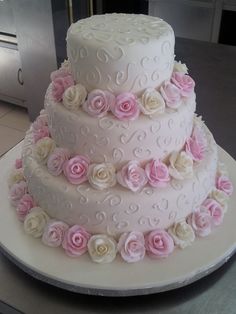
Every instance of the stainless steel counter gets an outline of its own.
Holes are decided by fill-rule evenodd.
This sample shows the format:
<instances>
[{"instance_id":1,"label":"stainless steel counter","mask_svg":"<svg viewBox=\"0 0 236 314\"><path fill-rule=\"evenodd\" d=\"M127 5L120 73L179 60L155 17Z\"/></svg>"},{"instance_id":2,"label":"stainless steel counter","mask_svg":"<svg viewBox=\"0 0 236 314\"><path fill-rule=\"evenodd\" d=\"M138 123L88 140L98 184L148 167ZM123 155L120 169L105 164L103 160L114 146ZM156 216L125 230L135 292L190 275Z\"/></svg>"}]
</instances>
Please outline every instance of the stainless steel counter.
<instances>
[{"instance_id":1,"label":"stainless steel counter","mask_svg":"<svg viewBox=\"0 0 236 314\"><path fill-rule=\"evenodd\" d=\"M0 300L5 303L0 304L0 313L16 313L20 312L37 314L42 313L69 313L123 313L127 314L138 313L156 314L161 313L175 314L179 313L204 314L236 314L236 254L231 258L225 265L210 275L188 286L172 291L147 296L123 298L110 298L81 295L68 292L35 280L20 270L2 255L0 255ZM213 133L218 143L236 159L236 64L236 47L225 46L183 39L177 39L176 46L177 59L187 63L191 76L196 80L197 106L197 112L202 115L206 123ZM8 303L12 308L6 308Z\"/></svg>"}]
</instances>

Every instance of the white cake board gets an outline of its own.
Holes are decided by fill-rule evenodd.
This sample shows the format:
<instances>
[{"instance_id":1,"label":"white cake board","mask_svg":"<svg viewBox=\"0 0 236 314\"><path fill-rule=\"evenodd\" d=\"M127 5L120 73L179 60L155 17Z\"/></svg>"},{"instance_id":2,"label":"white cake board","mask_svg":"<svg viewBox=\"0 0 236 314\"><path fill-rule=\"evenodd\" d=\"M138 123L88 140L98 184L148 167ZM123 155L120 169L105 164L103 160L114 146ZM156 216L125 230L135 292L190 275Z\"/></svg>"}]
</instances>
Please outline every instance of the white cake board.
<instances>
[{"instance_id":1,"label":"white cake board","mask_svg":"<svg viewBox=\"0 0 236 314\"><path fill-rule=\"evenodd\" d=\"M42 244L40 240L29 236L24 233L23 226L18 220L15 211L9 204L8 195L7 178L16 158L20 157L22 144L20 143L5 155L0 161L1 176L0 189L1 200L0 207L0 240L2 252L19 267L29 274L38 279L61 288L80 293L96 295L113 296L125 296L149 294L174 289L191 283L207 275L218 268L228 260L236 252L236 192L231 198L228 211L222 225L214 230L212 234L206 238L197 239L192 246L184 250L176 249L170 257L164 260L152 260L147 257L144 261L132 264L125 263L118 257L111 264L97 264L92 262L87 255L75 259L67 257L61 248L50 248ZM220 160L226 164L236 190L236 162L223 149L219 148Z\"/></svg>"}]
</instances>

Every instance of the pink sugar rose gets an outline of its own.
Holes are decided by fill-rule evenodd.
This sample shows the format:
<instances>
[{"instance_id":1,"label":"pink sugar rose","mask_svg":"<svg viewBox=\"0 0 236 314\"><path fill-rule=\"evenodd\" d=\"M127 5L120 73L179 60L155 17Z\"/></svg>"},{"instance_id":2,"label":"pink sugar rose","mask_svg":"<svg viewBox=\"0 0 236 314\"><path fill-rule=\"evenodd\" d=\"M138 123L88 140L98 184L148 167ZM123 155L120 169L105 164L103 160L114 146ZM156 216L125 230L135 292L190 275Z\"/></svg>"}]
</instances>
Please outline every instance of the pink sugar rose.
<instances>
[{"instance_id":1,"label":"pink sugar rose","mask_svg":"<svg viewBox=\"0 0 236 314\"><path fill-rule=\"evenodd\" d=\"M47 126L48 124L48 115L45 109L43 109L40 111L40 115L37 117L37 121L38 119L41 123L43 125Z\"/></svg>"},{"instance_id":2,"label":"pink sugar rose","mask_svg":"<svg viewBox=\"0 0 236 314\"><path fill-rule=\"evenodd\" d=\"M120 237L118 244L118 251L120 252L121 256L126 262L130 263L139 261L143 259L145 255L145 242L143 234L141 232L137 232L133 231L134 232L127 233L123 233Z\"/></svg>"},{"instance_id":3,"label":"pink sugar rose","mask_svg":"<svg viewBox=\"0 0 236 314\"><path fill-rule=\"evenodd\" d=\"M64 162L63 169L64 174L70 183L75 184L80 184L86 181L87 180L87 176L89 165L89 159L86 157L81 155L77 155Z\"/></svg>"},{"instance_id":4,"label":"pink sugar rose","mask_svg":"<svg viewBox=\"0 0 236 314\"><path fill-rule=\"evenodd\" d=\"M148 179L149 184L153 187L165 187L168 181L169 182L170 181L169 170L167 166L164 163L157 159L153 159L148 163L146 164L145 168L145 172Z\"/></svg>"},{"instance_id":5,"label":"pink sugar rose","mask_svg":"<svg viewBox=\"0 0 236 314\"><path fill-rule=\"evenodd\" d=\"M69 227L66 223L59 221L54 220L50 220L47 224L44 229L44 232L42 238L42 242L46 245L52 247L59 247L62 243L64 239L66 231L70 228Z\"/></svg>"},{"instance_id":6,"label":"pink sugar rose","mask_svg":"<svg viewBox=\"0 0 236 314\"><path fill-rule=\"evenodd\" d=\"M139 116L140 110L137 101L136 96L131 93L127 92L121 94L117 96L114 104L111 104L110 108L113 114L120 120L134 120Z\"/></svg>"},{"instance_id":7,"label":"pink sugar rose","mask_svg":"<svg viewBox=\"0 0 236 314\"><path fill-rule=\"evenodd\" d=\"M32 127L33 131L35 131L39 129L40 129L45 126L43 121L40 119L38 119L39 117L32 123Z\"/></svg>"},{"instance_id":8,"label":"pink sugar rose","mask_svg":"<svg viewBox=\"0 0 236 314\"><path fill-rule=\"evenodd\" d=\"M46 109L42 109L40 112L40 114L37 118L32 124L32 126L33 130L37 130L42 128L46 126L48 126L48 116L45 110Z\"/></svg>"},{"instance_id":9,"label":"pink sugar rose","mask_svg":"<svg viewBox=\"0 0 236 314\"><path fill-rule=\"evenodd\" d=\"M147 252L147 254L151 257L158 259L159 258L164 258L168 256L169 254L173 252L174 248L174 242L172 238L165 230L161 229L157 229L152 231L145 236L145 244Z\"/></svg>"},{"instance_id":10,"label":"pink sugar rose","mask_svg":"<svg viewBox=\"0 0 236 314\"><path fill-rule=\"evenodd\" d=\"M136 192L142 189L147 182L148 180L146 175L144 169L141 168L139 164L136 160L132 161L131 161L120 170L117 174L117 181L123 186L130 189L131 191Z\"/></svg>"},{"instance_id":11,"label":"pink sugar rose","mask_svg":"<svg viewBox=\"0 0 236 314\"><path fill-rule=\"evenodd\" d=\"M28 189L27 184L25 181L20 181L20 182L13 184L10 189L10 197L11 203L15 206L17 206L20 200L24 194L26 194Z\"/></svg>"},{"instance_id":12,"label":"pink sugar rose","mask_svg":"<svg viewBox=\"0 0 236 314\"><path fill-rule=\"evenodd\" d=\"M195 125L192 132L191 137L192 137L194 141L198 142L198 143L200 146L202 150L202 152L203 150L204 152L207 147L207 142L205 134L205 132L204 132L202 127Z\"/></svg>"},{"instance_id":13,"label":"pink sugar rose","mask_svg":"<svg viewBox=\"0 0 236 314\"><path fill-rule=\"evenodd\" d=\"M31 195L27 193L23 195L18 204L16 209L19 220L23 222L25 218L32 208L36 206L36 204Z\"/></svg>"},{"instance_id":14,"label":"pink sugar rose","mask_svg":"<svg viewBox=\"0 0 236 314\"><path fill-rule=\"evenodd\" d=\"M91 236L84 228L78 225L74 225L66 231L62 244L62 246L65 250L67 255L71 257L77 257L83 254L87 251L87 243Z\"/></svg>"},{"instance_id":15,"label":"pink sugar rose","mask_svg":"<svg viewBox=\"0 0 236 314\"><path fill-rule=\"evenodd\" d=\"M210 234L211 232L212 222L212 218L209 211L204 208L201 208L194 212L189 215L187 219L187 223L192 227L196 235L200 237L204 237Z\"/></svg>"},{"instance_id":16,"label":"pink sugar rose","mask_svg":"<svg viewBox=\"0 0 236 314\"><path fill-rule=\"evenodd\" d=\"M22 159L20 158L18 159L16 159L15 162L15 168L17 169L21 169L22 167Z\"/></svg>"},{"instance_id":17,"label":"pink sugar rose","mask_svg":"<svg viewBox=\"0 0 236 314\"><path fill-rule=\"evenodd\" d=\"M193 129L191 136L191 137L186 140L185 149L186 152L193 160L198 162L199 161L203 160L205 151L206 149L206 145L207 145L205 137L203 132L202 129L196 126Z\"/></svg>"},{"instance_id":18,"label":"pink sugar rose","mask_svg":"<svg viewBox=\"0 0 236 314\"><path fill-rule=\"evenodd\" d=\"M232 183L227 176L223 175L221 175L216 178L216 188L222 191L228 195L229 196L231 196L233 192L233 187Z\"/></svg>"},{"instance_id":19,"label":"pink sugar rose","mask_svg":"<svg viewBox=\"0 0 236 314\"><path fill-rule=\"evenodd\" d=\"M107 91L104 91L97 89L89 93L87 100L83 105L83 109L90 115L94 117L102 117L106 115L110 108L110 106L114 106L115 100L115 96L111 93Z\"/></svg>"},{"instance_id":20,"label":"pink sugar rose","mask_svg":"<svg viewBox=\"0 0 236 314\"><path fill-rule=\"evenodd\" d=\"M47 124L46 119L41 119L41 116L38 116L36 120L32 123L32 127L33 131L36 131L41 129L48 125L48 122Z\"/></svg>"},{"instance_id":21,"label":"pink sugar rose","mask_svg":"<svg viewBox=\"0 0 236 314\"><path fill-rule=\"evenodd\" d=\"M50 77L51 81L53 81L58 78L66 77L66 76L70 75L70 73L69 69L62 67L60 68L59 69L52 72L51 73Z\"/></svg>"},{"instance_id":22,"label":"pink sugar rose","mask_svg":"<svg viewBox=\"0 0 236 314\"><path fill-rule=\"evenodd\" d=\"M173 84L168 81L165 81L161 87L160 90L160 92L166 103L166 106L170 107L168 108L177 109L180 105L180 103L181 97L179 89Z\"/></svg>"},{"instance_id":23,"label":"pink sugar rose","mask_svg":"<svg viewBox=\"0 0 236 314\"><path fill-rule=\"evenodd\" d=\"M60 175L63 171L63 168L64 164L69 158L70 157L68 149L64 148L55 148L51 154L50 154L48 159L47 162L47 166L49 173L55 176L56 176Z\"/></svg>"},{"instance_id":24,"label":"pink sugar rose","mask_svg":"<svg viewBox=\"0 0 236 314\"><path fill-rule=\"evenodd\" d=\"M213 225L217 226L221 224L223 220L224 212L224 211L222 207L216 200L209 198L203 202L202 206L206 208L210 215L211 216Z\"/></svg>"},{"instance_id":25,"label":"pink sugar rose","mask_svg":"<svg viewBox=\"0 0 236 314\"><path fill-rule=\"evenodd\" d=\"M188 75L185 74L181 72L173 72L171 79L171 82L179 89L181 96L185 97L189 97L193 92L194 91L195 83L193 79Z\"/></svg>"},{"instance_id":26,"label":"pink sugar rose","mask_svg":"<svg viewBox=\"0 0 236 314\"><path fill-rule=\"evenodd\" d=\"M54 100L58 102L62 100L62 97L65 90L69 87L73 85L74 85L74 81L72 76L70 75L66 75L68 76L60 77L56 77L52 82L52 96Z\"/></svg>"},{"instance_id":27,"label":"pink sugar rose","mask_svg":"<svg viewBox=\"0 0 236 314\"><path fill-rule=\"evenodd\" d=\"M203 160L204 156L204 151L201 146L194 138L191 137L186 140L185 149L186 153L195 161L199 161Z\"/></svg>"},{"instance_id":28,"label":"pink sugar rose","mask_svg":"<svg viewBox=\"0 0 236 314\"><path fill-rule=\"evenodd\" d=\"M46 126L42 126L42 127L37 129L33 129L33 138L35 143L39 140L45 137L50 137L49 128Z\"/></svg>"}]
</instances>

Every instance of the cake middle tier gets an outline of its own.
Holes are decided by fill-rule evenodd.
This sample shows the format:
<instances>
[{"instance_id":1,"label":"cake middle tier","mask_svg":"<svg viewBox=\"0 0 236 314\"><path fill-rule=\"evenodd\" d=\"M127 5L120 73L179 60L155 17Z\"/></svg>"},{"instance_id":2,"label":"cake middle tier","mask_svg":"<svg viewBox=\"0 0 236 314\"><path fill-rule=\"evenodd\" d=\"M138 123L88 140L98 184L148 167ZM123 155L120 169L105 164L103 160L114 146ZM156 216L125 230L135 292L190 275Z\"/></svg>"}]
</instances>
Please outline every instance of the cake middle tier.
<instances>
[{"instance_id":1,"label":"cake middle tier","mask_svg":"<svg viewBox=\"0 0 236 314\"><path fill-rule=\"evenodd\" d=\"M165 160L171 152L181 150L186 140L191 134L193 126L193 119L196 106L195 95L190 98L183 100L181 105L177 110L167 109L165 113L155 118L156 119L141 115L134 121L120 121L110 114L100 118L95 118L90 116L81 109L77 112L68 111L63 105L52 100L49 88L45 102L45 107L48 114L49 128L51 136L59 147L68 148L71 154L78 154L86 156L94 163L111 162L115 167L119 167L129 160L134 160L145 161L154 158Z\"/></svg>"}]
</instances>

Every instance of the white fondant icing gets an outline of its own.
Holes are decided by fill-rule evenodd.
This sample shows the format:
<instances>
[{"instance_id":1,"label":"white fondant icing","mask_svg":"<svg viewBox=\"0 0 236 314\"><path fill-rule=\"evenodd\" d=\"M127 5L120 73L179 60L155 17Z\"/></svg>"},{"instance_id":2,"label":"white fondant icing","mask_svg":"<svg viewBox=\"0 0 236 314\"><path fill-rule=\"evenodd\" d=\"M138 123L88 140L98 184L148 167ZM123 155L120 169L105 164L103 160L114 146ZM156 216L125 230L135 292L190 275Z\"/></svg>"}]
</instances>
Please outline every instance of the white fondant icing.
<instances>
[{"instance_id":1,"label":"white fondant icing","mask_svg":"<svg viewBox=\"0 0 236 314\"><path fill-rule=\"evenodd\" d=\"M174 59L174 33L170 25L159 18L145 15L125 14L107 14L103 15L96 15L86 19L80 20L70 26L67 35L67 53L71 66L73 75L76 82L82 83L88 91L97 88L110 91L116 94L128 91L139 94L148 87L158 87L165 80L170 78L173 69Z\"/></svg>"}]
</instances>

